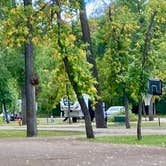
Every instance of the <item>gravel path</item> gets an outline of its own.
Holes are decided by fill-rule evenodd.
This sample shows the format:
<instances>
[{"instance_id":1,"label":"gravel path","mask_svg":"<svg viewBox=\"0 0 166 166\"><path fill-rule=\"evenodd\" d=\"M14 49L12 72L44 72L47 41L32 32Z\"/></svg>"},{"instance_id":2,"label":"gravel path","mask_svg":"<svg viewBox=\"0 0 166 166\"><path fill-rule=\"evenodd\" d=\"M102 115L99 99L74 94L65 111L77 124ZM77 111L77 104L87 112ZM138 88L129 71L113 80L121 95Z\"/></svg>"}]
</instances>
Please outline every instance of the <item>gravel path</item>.
<instances>
[{"instance_id":1,"label":"gravel path","mask_svg":"<svg viewBox=\"0 0 166 166\"><path fill-rule=\"evenodd\" d=\"M166 148L162 147L152 147L132 145L118 145L102 143L96 143L81 141L73 137L55 137L49 138L32 138L4 139L0 139L0 166L89 166L152 166L166 166ZM136 128L126 129L122 127L120 128L94 129L95 136L108 135L136 135ZM69 131L85 131L85 128L79 126L55 125L38 126L40 130ZM166 135L166 127L157 127L152 128L142 128L142 135L148 134L153 135ZM25 126L0 126L0 130L25 130Z\"/></svg>"},{"instance_id":2,"label":"gravel path","mask_svg":"<svg viewBox=\"0 0 166 166\"><path fill-rule=\"evenodd\" d=\"M80 141L72 137L68 138L61 137L57 138L35 138L13 139L0 139L0 166L89 166L149 166L166 166L166 148L152 147L141 146L127 145L117 145L101 143L95 143Z\"/></svg>"}]
</instances>

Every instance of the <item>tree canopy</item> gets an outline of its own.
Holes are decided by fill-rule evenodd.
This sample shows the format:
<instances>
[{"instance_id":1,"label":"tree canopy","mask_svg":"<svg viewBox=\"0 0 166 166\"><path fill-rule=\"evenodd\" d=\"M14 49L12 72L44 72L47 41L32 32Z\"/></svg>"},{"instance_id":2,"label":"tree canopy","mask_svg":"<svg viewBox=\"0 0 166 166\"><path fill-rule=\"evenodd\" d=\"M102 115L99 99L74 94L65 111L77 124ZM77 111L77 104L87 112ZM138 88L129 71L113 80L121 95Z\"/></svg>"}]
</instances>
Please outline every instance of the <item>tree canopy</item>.
<instances>
[{"instance_id":1,"label":"tree canopy","mask_svg":"<svg viewBox=\"0 0 166 166\"><path fill-rule=\"evenodd\" d=\"M165 0L153 0L149 1L143 0L139 1L135 0L116 0L103 6L98 6L105 12L101 15L94 15L86 18L82 17L88 21L89 25L89 40L85 40L81 19L81 15L78 11L83 9L88 1L76 0L78 1L69 1L65 0L61 1L50 0L52 1L37 0L32 5L30 0L23 3L8 0L0 2L0 58L0 102L6 101L9 105L15 100L21 97L21 89L24 85L25 81L25 69L24 54L26 45L30 43L33 50L32 59L34 63L31 77L37 76L39 79L39 85L35 85L38 105L47 112L55 107L59 102L62 97L66 95L66 86L69 86L71 98L76 98L75 87L80 94L86 93L90 95L94 103L101 99L111 105L123 105L124 95L126 95L131 105L135 102L138 104L142 99L142 94L147 94L147 84L149 78L159 78L166 82L166 64L165 60L166 56L166 4ZM95 78L92 72L97 61L96 71L100 74ZM101 87L101 96L97 95L97 87ZM67 71L66 61L71 69Z\"/></svg>"}]
</instances>

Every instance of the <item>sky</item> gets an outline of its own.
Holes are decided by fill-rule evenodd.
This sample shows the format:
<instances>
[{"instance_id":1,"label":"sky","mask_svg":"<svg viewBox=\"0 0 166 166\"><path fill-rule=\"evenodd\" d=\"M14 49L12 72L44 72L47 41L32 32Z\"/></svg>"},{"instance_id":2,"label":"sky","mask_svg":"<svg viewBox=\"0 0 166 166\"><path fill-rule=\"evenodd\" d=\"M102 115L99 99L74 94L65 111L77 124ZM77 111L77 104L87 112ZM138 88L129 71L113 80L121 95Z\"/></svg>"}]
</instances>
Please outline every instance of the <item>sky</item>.
<instances>
[{"instance_id":1,"label":"sky","mask_svg":"<svg viewBox=\"0 0 166 166\"><path fill-rule=\"evenodd\" d=\"M108 7L108 4L112 1L110 0L86 0L88 1L86 5L87 15L90 16L96 15L94 16L98 15L102 14L102 13L104 10L107 5Z\"/></svg>"},{"instance_id":2,"label":"sky","mask_svg":"<svg viewBox=\"0 0 166 166\"><path fill-rule=\"evenodd\" d=\"M106 6L108 6L108 4L113 0L85 0L86 4L86 8L88 17L90 16L94 16L101 15L103 12ZM23 1L21 0L15 0L18 2ZM33 0L34 3L35 0ZM48 1L50 0L46 0Z\"/></svg>"}]
</instances>

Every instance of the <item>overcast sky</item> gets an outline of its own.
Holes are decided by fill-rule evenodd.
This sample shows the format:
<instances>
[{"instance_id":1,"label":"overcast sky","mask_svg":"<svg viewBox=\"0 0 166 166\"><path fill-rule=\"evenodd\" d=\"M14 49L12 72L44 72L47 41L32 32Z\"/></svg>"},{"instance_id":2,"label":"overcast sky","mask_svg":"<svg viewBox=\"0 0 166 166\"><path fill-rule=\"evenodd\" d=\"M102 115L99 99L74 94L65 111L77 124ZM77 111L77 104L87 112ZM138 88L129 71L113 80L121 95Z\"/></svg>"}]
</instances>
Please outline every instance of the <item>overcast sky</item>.
<instances>
[{"instance_id":1,"label":"overcast sky","mask_svg":"<svg viewBox=\"0 0 166 166\"><path fill-rule=\"evenodd\" d=\"M86 4L87 15L89 16L93 15L97 16L95 15L101 15L104 10L105 7L109 5L108 4L112 1L114 0L85 0ZM16 2L21 2L24 0L16 0ZM31 0L34 2L37 0ZM48 1L50 0L46 0Z\"/></svg>"},{"instance_id":2,"label":"overcast sky","mask_svg":"<svg viewBox=\"0 0 166 166\"><path fill-rule=\"evenodd\" d=\"M86 5L87 14L88 16L92 15L96 15L101 14L106 6L108 6L108 4L112 1L110 0L86 0L89 1Z\"/></svg>"}]
</instances>

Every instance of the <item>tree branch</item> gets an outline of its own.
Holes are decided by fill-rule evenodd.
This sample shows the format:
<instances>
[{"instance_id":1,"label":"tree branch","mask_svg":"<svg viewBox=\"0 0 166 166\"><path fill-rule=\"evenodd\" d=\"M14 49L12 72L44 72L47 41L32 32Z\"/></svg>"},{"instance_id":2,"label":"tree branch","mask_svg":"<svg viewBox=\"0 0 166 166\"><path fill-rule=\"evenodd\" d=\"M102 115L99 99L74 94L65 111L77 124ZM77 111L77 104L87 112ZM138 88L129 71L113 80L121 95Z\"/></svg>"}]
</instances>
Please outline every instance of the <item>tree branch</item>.
<instances>
[{"instance_id":1,"label":"tree branch","mask_svg":"<svg viewBox=\"0 0 166 166\"><path fill-rule=\"evenodd\" d=\"M149 25L146 33L145 36L144 45L143 52L142 56L143 54L142 63L142 68L146 67L145 66L145 65L148 55L150 48L151 40L153 36L153 31L155 20L155 16L157 15L157 11L154 11L151 16Z\"/></svg>"}]
</instances>

